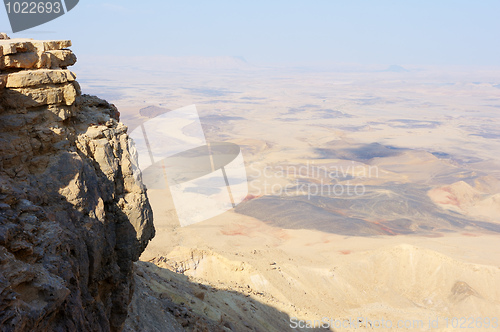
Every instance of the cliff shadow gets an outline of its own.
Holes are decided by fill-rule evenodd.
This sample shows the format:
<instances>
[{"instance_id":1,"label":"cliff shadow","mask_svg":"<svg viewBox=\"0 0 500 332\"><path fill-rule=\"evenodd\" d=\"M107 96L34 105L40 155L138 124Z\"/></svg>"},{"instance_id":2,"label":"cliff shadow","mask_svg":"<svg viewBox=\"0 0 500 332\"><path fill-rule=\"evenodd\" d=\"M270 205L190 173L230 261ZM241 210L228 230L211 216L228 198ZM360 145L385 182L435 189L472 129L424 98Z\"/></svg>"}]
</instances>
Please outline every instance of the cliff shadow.
<instances>
[{"instance_id":1,"label":"cliff shadow","mask_svg":"<svg viewBox=\"0 0 500 332\"><path fill-rule=\"evenodd\" d=\"M320 323L316 321L316 327L306 328L306 318L292 317L259 299L262 294L256 291L251 294L227 289L222 289L192 281L189 277L158 266L152 263L140 261L135 264L136 271L135 280L135 289L124 331L128 332L137 331L173 332L182 331L271 331L336 331L328 327L320 327ZM315 321L309 321L311 326Z\"/></svg>"}]
</instances>

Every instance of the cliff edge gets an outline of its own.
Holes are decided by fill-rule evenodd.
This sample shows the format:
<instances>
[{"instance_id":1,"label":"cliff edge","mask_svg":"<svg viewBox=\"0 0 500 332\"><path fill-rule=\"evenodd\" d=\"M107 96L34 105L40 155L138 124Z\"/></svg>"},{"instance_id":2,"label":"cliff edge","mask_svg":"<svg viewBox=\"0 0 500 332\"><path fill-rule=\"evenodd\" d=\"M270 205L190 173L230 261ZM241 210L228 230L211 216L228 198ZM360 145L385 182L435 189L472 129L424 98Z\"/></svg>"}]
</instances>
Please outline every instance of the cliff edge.
<instances>
[{"instance_id":1,"label":"cliff edge","mask_svg":"<svg viewBox=\"0 0 500 332\"><path fill-rule=\"evenodd\" d=\"M119 122L119 113L114 106L96 97L80 94L80 88L73 73L66 68L76 63L76 57L70 49L71 42L67 40L38 41L29 39L1 39L0 44L0 331L66 331L70 330L105 331L122 330L133 291L133 265L154 235L152 212L144 187L134 180L131 167L127 127Z\"/></svg>"}]
</instances>

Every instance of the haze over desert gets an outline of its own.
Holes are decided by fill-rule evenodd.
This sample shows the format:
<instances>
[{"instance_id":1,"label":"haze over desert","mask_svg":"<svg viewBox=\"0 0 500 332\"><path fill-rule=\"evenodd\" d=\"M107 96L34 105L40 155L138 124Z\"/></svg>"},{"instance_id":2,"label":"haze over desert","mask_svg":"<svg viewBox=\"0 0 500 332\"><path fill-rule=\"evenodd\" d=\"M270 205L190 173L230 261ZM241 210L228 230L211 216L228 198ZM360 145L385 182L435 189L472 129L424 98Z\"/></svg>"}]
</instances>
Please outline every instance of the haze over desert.
<instances>
[{"instance_id":1,"label":"haze over desert","mask_svg":"<svg viewBox=\"0 0 500 332\"><path fill-rule=\"evenodd\" d=\"M79 79L86 91L113 91L109 98L119 107L124 123L132 129L158 115L192 103L196 104L207 141L236 143L241 147L248 176L249 196L236 209L199 223L182 228L176 220L176 211L168 190L149 189L148 193L154 212L157 234L141 257L142 261L184 274L192 280L218 289L235 290L300 320L367 318L360 328L375 328L367 321L416 322L409 330L427 330L431 321L439 317L438 331L452 331L452 318L479 316L494 318L499 311L500 252L497 245L500 228L498 195L500 191L498 150L498 88L495 79L499 73L489 68L469 72L463 68L406 67L402 72L386 71L384 67L336 67L319 72L311 68L262 68L238 59L201 58L189 60L166 58L155 69L155 75L142 79L140 73L148 72L148 58L135 58L136 68L103 83L98 72L92 73L93 80ZM235 302L231 307L238 312L245 305ZM224 317L224 307L211 315ZM90 77L91 68L82 68L82 72ZM106 58L97 63L106 64Z\"/></svg>"}]
</instances>

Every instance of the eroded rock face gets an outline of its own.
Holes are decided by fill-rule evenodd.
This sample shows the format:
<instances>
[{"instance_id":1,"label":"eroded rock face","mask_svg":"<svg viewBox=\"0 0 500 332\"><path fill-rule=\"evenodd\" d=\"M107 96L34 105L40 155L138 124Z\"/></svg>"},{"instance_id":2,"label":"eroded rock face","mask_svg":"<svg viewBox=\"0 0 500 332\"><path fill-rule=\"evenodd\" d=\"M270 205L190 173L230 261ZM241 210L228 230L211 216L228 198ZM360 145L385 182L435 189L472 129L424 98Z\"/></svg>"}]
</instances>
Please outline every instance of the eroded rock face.
<instances>
[{"instance_id":1,"label":"eroded rock face","mask_svg":"<svg viewBox=\"0 0 500 332\"><path fill-rule=\"evenodd\" d=\"M144 187L134 179L131 167L127 128L118 121L119 113L114 106L96 97L81 95L74 74L65 68L77 60L68 48L70 41L37 41L22 39L2 39L0 43L0 331L59 331L80 330L95 331L122 330L133 288L133 261L137 260L154 233L151 210Z\"/></svg>"}]
</instances>

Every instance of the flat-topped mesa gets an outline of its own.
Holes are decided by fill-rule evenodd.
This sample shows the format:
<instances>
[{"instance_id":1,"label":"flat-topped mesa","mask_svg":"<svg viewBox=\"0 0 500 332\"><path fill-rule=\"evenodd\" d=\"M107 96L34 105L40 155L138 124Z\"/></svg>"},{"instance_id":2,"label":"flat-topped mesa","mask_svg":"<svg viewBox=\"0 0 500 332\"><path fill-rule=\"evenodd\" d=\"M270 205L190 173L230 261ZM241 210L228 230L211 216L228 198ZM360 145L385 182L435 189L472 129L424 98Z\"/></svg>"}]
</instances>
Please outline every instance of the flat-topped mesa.
<instances>
[{"instance_id":1,"label":"flat-topped mesa","mask_svg":"<svg viewBox=\"0 0 500 332\"><path fill-rule=\"evenodd\" d=\"M133 174L127 127L119 122L119 114L115 106L94 96L82 95L74 74L65 67L75 64L76 56L68 49L70 41L37 41L29 39L6 39L0 34L0 331L118 331L122 329L133 290L133 261L137 260L149 241L154 235L152 212L144 186L136 181Z\"/></svg>"},{"instance_id":2,"label":"flat-topped mesa","mask_svg":"<svg viewBox=\"0 0 500 332\"><path fill-rule=\"evenodd\" d=\"M21 109L46 105L54 105L61 104L69 106L75 102L75 98L80 94L80 87L75 80L76 76L66 68L76 63L76 57L71 50L66 48L72 45L70 40L38 41L30 39L0 39L0 90L5 88L4 99L8 107Z\"/></svg>"}]
</instances>

